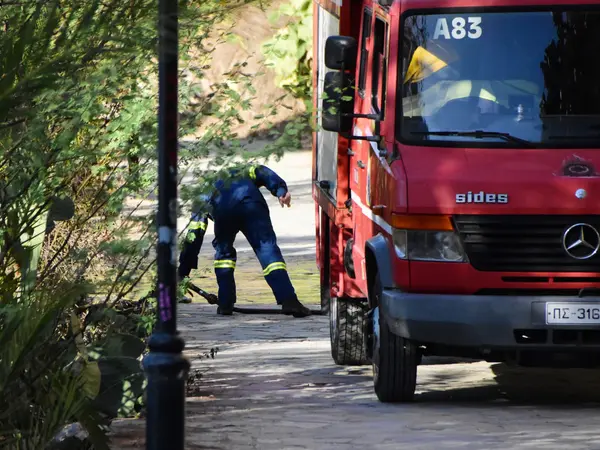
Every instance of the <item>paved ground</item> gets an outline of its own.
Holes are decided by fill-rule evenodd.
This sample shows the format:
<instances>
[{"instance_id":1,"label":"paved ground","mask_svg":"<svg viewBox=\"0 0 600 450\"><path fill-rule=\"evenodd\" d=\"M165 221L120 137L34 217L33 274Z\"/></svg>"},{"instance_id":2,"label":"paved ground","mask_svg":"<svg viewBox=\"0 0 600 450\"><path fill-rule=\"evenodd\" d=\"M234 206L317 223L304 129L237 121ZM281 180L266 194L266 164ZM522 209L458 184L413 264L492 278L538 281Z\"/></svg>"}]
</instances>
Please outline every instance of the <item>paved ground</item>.
<instances>
[{"instance_id":1,"label":"paved ground","mask_svg":"<svg viewBox=\"0 0 600 450\"><path fill-rule=\"evenodd\" d=\"M519 370L481 362L446 364L444 360L426 360L419 369L417 402L407 405L385 405L378 402L372 391L371 367L345 368L334 366L329 354L328 325L326 317L295 319L273 316L250 316L216 317L212 307L201 305L181 305L182 330L187 339L187 351L194 367L204 372L203 392L188 402L187 439L189 449L241 450L246 449L274 450L301 449L447 449L454 448L477 449L600 449L600 413L597 407L600 396L598 371L581 371ZM143 422L124 421L115 425L114 449L143 448ZM198 354L216 346L219 350L215 359L197 359Z\"/></svg>"},{"instance_id":2,"label":"paved ground","mask_svg":"<svg viewBox=\"0 0 600 450\"><path fill-rule=\"evenodd\" d=\"M415 403L408 405L385 405L378 402L373 394L370 367L343 368L333 365L329 352L327 317L296 319L277 316L249 316L217 317L213 308L203 304L180 305L181 328L187 342L187 353L196 369L203 372L202 392L188 401L187 428L187 449L252 450L305 449L309 450L368 449L564 449L600 449L600 371L515 370L502 365L479 362L447 364L447 360L425 360L418 373L418 395ZM293 281L316 284L303 292L305 300L318 291L314 266L314 209L310 196L310 156L304 152L288 155L280 164L272 166L291 184L295 198L293 209L283 210L269 198L274 224L283 246ZM260 277L260 269L241 236L237 246L244 263L239 265L238 275L247 281L237 284L240 297L248 297L259 289L254 283L263 283L259 297L270 303L269 293ZM122 421L115 424L114 449L143 449L144 421ZM212 260L210 245L205 245L203 267L207 270ZM199 359L199 355L217 346L219 350L214 359ZM203 286L209 288L214 281L208 275Z\"/></svg>"}]
</instances>

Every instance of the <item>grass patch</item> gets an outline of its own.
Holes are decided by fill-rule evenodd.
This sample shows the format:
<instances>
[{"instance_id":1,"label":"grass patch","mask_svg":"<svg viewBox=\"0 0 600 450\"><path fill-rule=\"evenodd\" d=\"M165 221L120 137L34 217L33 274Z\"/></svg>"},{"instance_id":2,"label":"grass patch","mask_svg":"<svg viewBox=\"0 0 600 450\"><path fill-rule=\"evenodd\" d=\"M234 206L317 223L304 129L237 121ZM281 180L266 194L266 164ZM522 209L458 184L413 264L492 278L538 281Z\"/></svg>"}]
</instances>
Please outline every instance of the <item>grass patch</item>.
<instances>
[{"instance_id":1,"label":"grass patch","mask_svg":"<svg viewBox=\"0 0 600 450\"><path fill-rule=\"evenodd\" d=\"M239 255L235 275L237 291L237 303L241 305L246 304L275 305L275 299L271 290L263 277L261 267L257 259L252 255ZM320 279L314 255L287 257L286 262L289 274L300 301L309 305L320 305ZM199 268L191 273L191 279L195 284L203 289L216 294L217 290L217 284L212 265L212 258L200 261ZM193 303L204 303L205 300L197 296L193 296Z\"/></svg>"}]
</instances>

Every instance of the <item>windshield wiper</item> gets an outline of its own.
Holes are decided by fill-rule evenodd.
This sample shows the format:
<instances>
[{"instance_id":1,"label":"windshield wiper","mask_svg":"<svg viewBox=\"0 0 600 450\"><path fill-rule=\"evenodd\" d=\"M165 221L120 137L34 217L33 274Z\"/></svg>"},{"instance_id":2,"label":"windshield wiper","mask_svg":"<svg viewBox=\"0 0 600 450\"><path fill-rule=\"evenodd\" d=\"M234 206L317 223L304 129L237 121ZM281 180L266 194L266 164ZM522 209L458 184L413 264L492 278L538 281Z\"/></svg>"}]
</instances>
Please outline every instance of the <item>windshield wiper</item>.
<instances>
[{"instance_id":1,"label":"windshield wiper","mask_svg":"<svg viewBox=\"0 0 600 450\"><path fill-rule=\"evenodd\" d=\"M414 135L437 136L447 136L470 137L478 139L489 138L500 138L507 142L517 143L523 146L533 147L534 143L527 140L516 137L508 133L490 131L476 130L474 131L441 131L437 132L433 131L421 132L410 132Z\"/></svg>"}]
</instances>

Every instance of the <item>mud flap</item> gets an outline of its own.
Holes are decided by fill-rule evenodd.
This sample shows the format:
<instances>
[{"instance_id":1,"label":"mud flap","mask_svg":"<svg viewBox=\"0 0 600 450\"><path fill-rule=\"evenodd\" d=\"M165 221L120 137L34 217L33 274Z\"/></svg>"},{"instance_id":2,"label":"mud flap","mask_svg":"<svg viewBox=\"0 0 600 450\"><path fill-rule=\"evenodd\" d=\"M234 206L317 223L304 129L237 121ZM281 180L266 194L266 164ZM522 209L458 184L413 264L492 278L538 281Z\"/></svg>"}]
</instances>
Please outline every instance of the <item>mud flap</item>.
<instances>
[{"instance_id":1,"label":"mud flap","mask_svg":"<svg viewBox=\"0 0 600 450\"><path fill-rule=\"evenodd\" d=\"M367 357L371 362L373 357L373 351L375 342L379 342L379 307L375 307L367 312L366 319L365 348Z\"/></svg>"}]
</instances>

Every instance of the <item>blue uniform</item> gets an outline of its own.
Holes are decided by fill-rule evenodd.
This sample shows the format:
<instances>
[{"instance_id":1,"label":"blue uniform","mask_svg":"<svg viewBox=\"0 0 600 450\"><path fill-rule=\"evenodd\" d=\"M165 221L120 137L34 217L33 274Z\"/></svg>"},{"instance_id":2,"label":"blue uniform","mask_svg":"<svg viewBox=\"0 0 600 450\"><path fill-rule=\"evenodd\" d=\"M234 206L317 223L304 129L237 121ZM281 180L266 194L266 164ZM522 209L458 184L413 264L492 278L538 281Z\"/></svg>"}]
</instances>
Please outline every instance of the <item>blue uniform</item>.
<instances>
[{"instance_id":1,"label":"blue uniform","mask_svg":"<svg viewBox=\"0 0 600 450\"><path fill-rule=\"evenodd\" d=\"M235 170L231 172L232 178L227 180L219 180L215 185L215 191L210 198L210 213L194 214L180 258L179 275L183 277L188 275L192 268L197 268L199 254L206 229L208 216L214 221L215 237L213 241L215 252L214 268L219 288L219 306L230 309L236 301L236 291L234 275L236 264L236 251L233 245L238 232L242 232L252 247L261 264L265 278L272 290L278 304L297 299L296 294L289 277L284 259L278 245L271 221L268 206L259 188L265 186L275 197L283 197L288 191L286 183L275 172L260 164L243 171Z\"/></svg>"}]
</instances>

